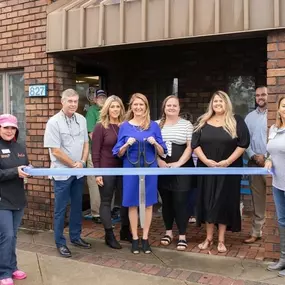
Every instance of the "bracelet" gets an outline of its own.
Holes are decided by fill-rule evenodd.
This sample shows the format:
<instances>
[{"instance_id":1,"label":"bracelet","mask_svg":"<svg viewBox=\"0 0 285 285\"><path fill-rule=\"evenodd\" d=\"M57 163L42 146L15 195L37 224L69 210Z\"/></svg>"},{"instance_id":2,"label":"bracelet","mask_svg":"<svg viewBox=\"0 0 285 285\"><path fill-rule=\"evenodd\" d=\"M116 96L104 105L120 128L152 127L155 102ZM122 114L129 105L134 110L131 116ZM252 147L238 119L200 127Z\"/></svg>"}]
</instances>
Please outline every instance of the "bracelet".
<instances>
[{"instance_id":1,"label":"bracelet","mask_svg":"<svg viewBox=\"0 0 285 285\"><path fill-rule=\"evenodd\" d=\"M81 164L82 162L83 168L86 168L86 162L82 160L80 160Z\"/></svg>"}]
</instances>

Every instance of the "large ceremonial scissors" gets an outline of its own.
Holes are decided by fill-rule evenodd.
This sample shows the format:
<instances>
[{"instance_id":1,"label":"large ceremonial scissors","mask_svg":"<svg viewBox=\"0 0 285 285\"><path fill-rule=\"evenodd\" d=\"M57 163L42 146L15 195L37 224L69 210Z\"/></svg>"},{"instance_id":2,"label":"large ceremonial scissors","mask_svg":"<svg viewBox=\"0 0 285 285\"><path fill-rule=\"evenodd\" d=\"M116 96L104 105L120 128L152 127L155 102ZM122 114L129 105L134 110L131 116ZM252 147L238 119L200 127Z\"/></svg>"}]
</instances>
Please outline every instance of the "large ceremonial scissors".
<instances>
[{"instance_id":1,"label":"large ceremonial scissors","mask_svg":"<svg viewBox=\"0 0 285 285\"><path fill-rule=\"evenodd\" d=\"M126 155L128 160L133 166L138 168L140 167L148 167L154 163L157 158L157 151L155 146L153 146L154 148L154 156L153 160L148 161L147 156L146 149L146 145L148 144L152 145L147 141L147 139L142 140L144 141L140 141L136 140L134 144L128 147ZM145 175L139 175L139 210L140 224L142 229L144 226L145 219L146 197L145 199L146 194L145 190L146 186L145 181ZM130 150L133 145L134 147L134 145L138 145L137 153L138 152L136 159L131 160L130 154ZM143 158L143 165L141 166L141 158Z\"/></svg>"}]
</instances>

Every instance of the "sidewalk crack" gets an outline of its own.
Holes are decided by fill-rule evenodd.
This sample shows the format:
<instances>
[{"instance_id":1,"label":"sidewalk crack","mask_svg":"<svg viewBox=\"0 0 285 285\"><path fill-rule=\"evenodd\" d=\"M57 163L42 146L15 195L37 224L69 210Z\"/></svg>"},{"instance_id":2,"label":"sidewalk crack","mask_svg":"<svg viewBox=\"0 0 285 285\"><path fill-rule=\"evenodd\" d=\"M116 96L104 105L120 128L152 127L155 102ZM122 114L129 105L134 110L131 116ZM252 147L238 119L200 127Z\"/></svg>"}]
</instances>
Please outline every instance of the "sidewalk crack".
<instances>
[{"instance_id":1,"label":"sidewalk crack","mask_svg":"<svg viewBox=\"0 0 285 285\"><path fill-rule=\"evenodd\" d=\"M155 259L159 260L162 264L163 265L166 267L172 268L173 270L173 267L172 267L163 261L163 259L161 259L158 255L153 252L151 253L157 258Z\"/></svg>"},{"instance_id":2,"label":"sidewalk crack","mask_svg":"<svg viewBox=\"0 0 285 285\"><path fill-rule=\"evenodd\" d=\"M37 260L38 266L39 271L41 279L41 283L44 285L45 283L43 277L42 271L39 258L38 253L36 253Z\"/></svg>"},{"instance_id":3,"label":"sidewalk crack","mask_svg":"<svg viewBox=\"0 0 285 285\"><path fill-rule=\"evenodd\" d=\"M243 265L243 260L241 260L240 263L242 269L240 270L242 270L241 273L237 275L237 278L242 277L243 273L244 275L245 270L244 263Z\"/></svg>"}]
</instances>

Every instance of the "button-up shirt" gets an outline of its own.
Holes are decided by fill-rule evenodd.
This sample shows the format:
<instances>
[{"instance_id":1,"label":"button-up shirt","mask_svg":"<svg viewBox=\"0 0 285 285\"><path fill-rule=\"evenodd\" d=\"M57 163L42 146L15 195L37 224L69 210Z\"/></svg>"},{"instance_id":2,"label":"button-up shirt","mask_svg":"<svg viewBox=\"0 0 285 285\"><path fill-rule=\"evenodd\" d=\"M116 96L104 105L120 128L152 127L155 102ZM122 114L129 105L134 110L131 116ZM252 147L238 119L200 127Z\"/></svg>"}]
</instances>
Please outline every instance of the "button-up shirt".
<instances>
[{"instance_id":1,"label":"button-up shirt","mask_svg":"<svg viewBox=\"0 0 285 285\"><path fill-rule=\"evenodd\" d=\"M44 138L44 147L49 148L49 150L51 161L51 168L65 168L69 167L59 161L51 152L51 148L59 148L68 156L75 162L81 160L84 147L84 143L88 142L88 137L86 119L80 114L76 113L70 118L65 115L62 110L48 120L46 127ZM56 180L66 180L71 176L52 176ZM77 176L78 179L83 176Z\"/></svg>"},{"instance_id":2,"label":"button-up shirt","mask_svg":"<svg viewBox=\"0 0 285 285\"><path fill-rule=\"evenodd\" d=\"M266 155L267 130L267 110L261 112L259 108L258 108L246 115L245 122L249 130L250 136L250 145L246 151L250 159L253 155L259 154Z\"/></svg>"}]
</instances>

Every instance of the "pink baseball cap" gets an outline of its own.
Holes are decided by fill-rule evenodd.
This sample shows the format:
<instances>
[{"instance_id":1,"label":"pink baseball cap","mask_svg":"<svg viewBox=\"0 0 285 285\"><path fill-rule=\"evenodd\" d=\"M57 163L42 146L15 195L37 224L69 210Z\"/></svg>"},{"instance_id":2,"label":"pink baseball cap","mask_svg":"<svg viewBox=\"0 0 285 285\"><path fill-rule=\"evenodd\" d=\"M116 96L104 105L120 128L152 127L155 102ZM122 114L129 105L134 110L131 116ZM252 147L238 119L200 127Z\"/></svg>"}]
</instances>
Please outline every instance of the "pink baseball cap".
<instances>
[{"instance_id":1,"label":"pink baseball cap","mask_svg":"<svg viewBox=\"0 0 285 285\"><path fill-rule=\"evenodd\" d=\"M14 128L18 129L18 122L16 117L10 114L4 114L0 115L0 126L3 127L16 127Z\"/></svg>"}]
</instances>

